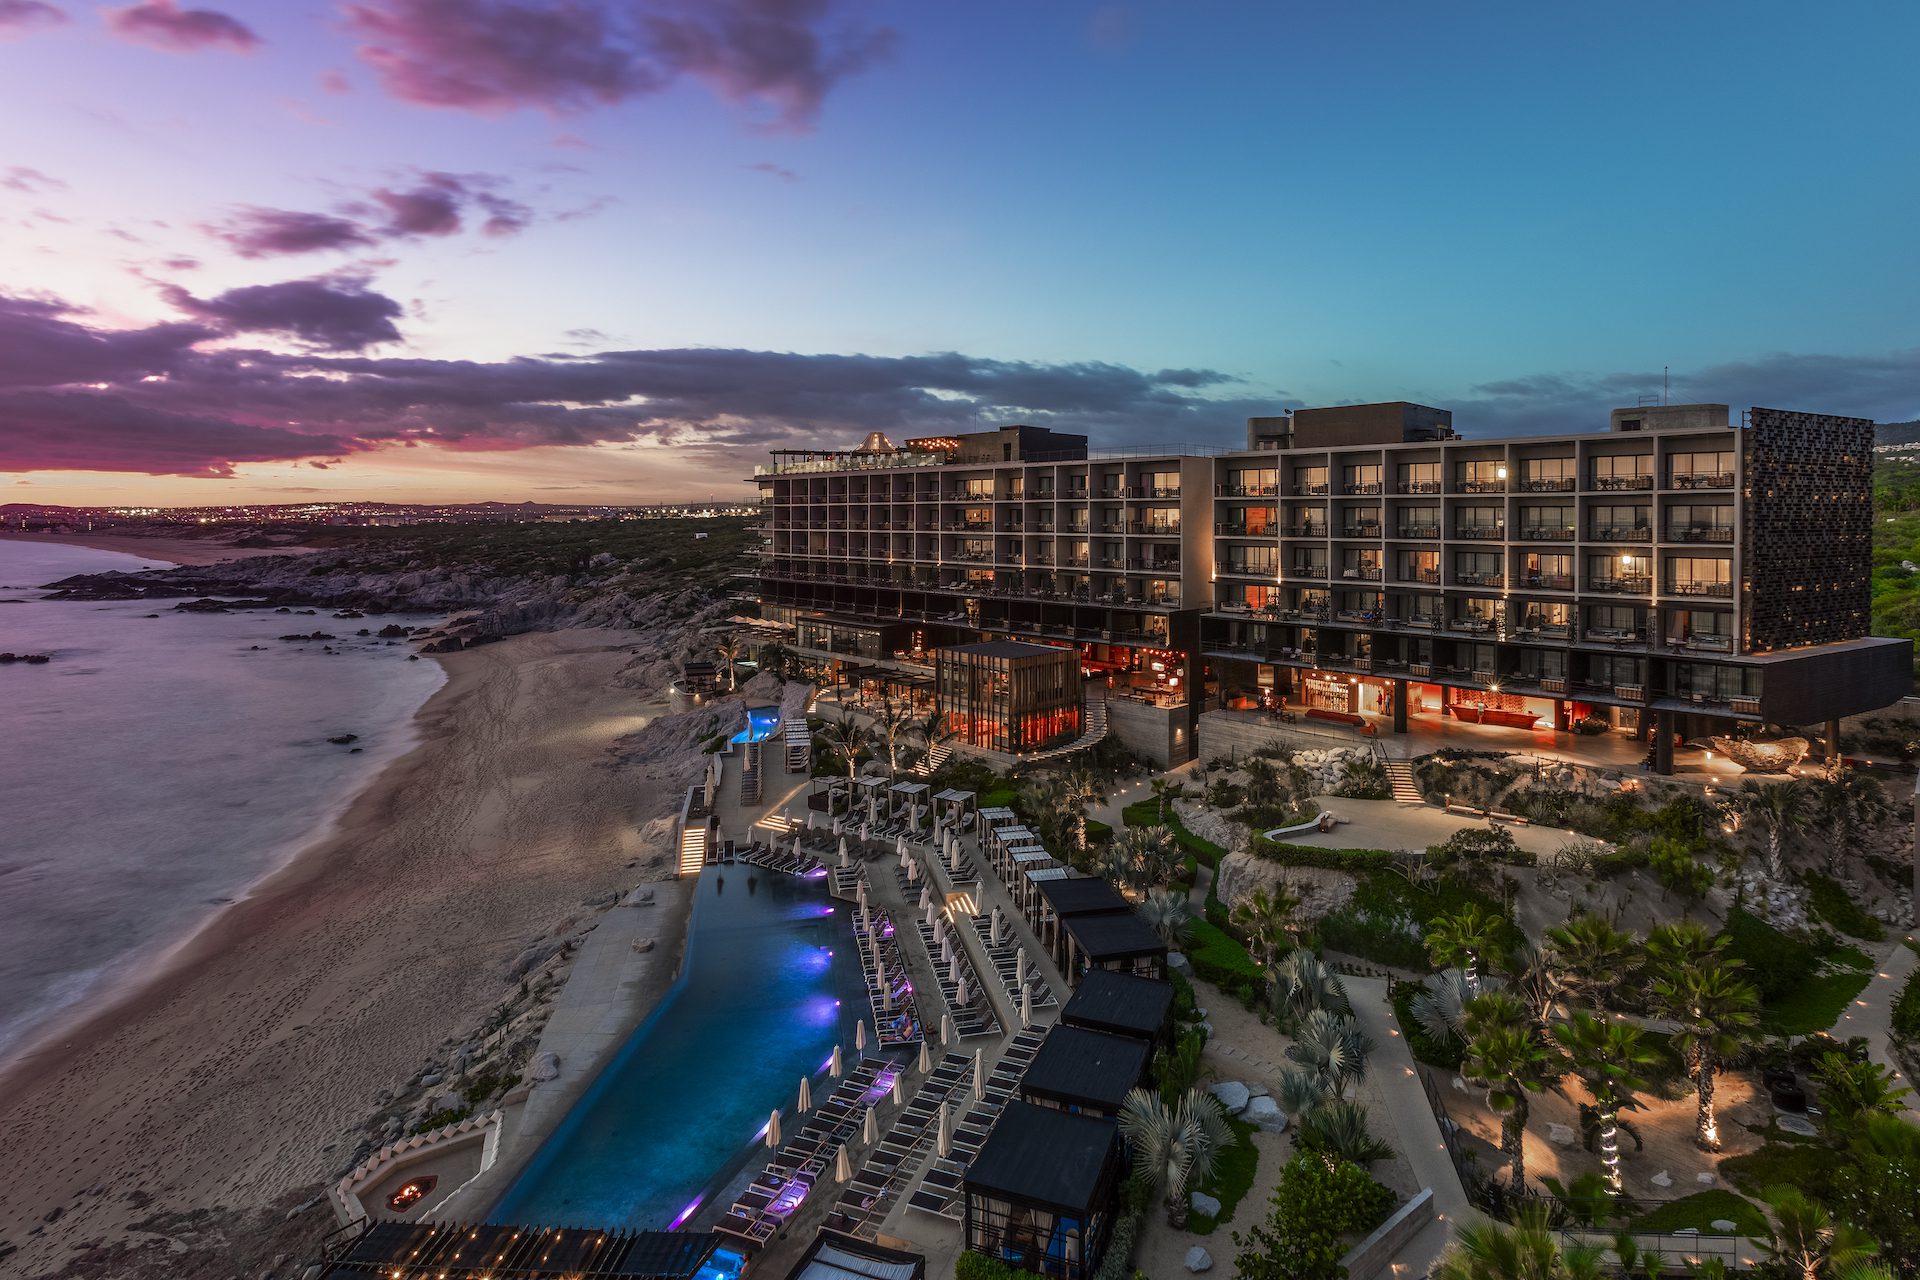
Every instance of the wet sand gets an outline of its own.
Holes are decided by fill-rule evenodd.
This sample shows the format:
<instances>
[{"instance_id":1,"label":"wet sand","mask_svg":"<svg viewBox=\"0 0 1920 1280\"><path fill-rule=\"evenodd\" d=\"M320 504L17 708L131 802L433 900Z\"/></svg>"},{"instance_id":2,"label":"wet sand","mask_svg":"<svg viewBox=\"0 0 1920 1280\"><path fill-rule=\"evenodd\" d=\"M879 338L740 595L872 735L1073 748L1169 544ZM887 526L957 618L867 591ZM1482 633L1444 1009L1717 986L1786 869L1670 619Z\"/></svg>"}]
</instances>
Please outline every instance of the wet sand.
<instances>
[{"instance_id":1,"label":"wet sand","mask_svg":"<svg viewBox=\"0 0 1920 1280\"><path fill-rule=\"evenodd\" d=\"M312 549L295 545L260 548L237 548L214 538L196 538L118 534L39 534L0 530L0 538L22 541L52 542L117 552L153 560L157 565L166 564L200 566L227 560L301 553Z\"/></svg>"}]
</instances>

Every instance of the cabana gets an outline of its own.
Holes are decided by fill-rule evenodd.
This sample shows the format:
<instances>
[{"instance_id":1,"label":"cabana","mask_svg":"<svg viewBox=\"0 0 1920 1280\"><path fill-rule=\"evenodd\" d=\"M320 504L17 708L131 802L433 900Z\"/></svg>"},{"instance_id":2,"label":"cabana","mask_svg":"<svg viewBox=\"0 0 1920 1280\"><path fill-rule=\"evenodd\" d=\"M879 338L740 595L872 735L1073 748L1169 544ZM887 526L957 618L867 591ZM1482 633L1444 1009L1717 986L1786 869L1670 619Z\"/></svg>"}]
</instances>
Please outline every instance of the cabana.
<instances>
[{"instance_id":1,"label":"cabana","mask_svg":"<svg viewBox=\"0 0 1920 1280\"><path fill-rule=\"evenodd\" d=\"M982 820L990 826L995 825L1008 825L1018 821L1013 809L1003 806L994 806L980 810Z\"/></svg>"},{"instance_id":2,"label":"cabana","mask_svg":"<svg viewBox=\"0 0 1920 1280\"><path fill-rule=\"evenodd\" d=\"M1070 983L1077 986L1082 974L1095 968L1126 972L1149 978L1164 977L1168 948L1158 933L1136 914L1129 910L1125 913L1070 916L1063 921L1067 955L1062 968Z\"/></svg>"},{"instance_id":3,"label":"cabana","mask_svg":"<svg viewBox=\"0 0 1920 1280\"><path fill-rule=\"evenodd\" d=\"M787 1273L786 1280L925 1280L926 1260L923 1256L889 1248L824 1228L815 1238L794 1268Z\"/></svg>"},{"instance_id":4,"label":"cabana","mask_svg":"<svg viewBox=\"0 0 1920 1280\"><path fill-rule=\"evenodd\" d=\"M1034 922L1041 901L1040 886L1048 882L1072 878L1074 874L1069 867L1051 866L1036 870L1028 870L1016 882L1015 895L1030 924Z\"/></svg>"},{"instance_id":5,"label":"cabana","mask_svg":"<svg viewBox=\"0 0 1920 1280\"><path fill-rule=\"evenodd\" d=\"M964 1176L964 1240L967 1248L1025 1270L1060 1280L1086 1280L1094 1274L1105 1250L1112 1222L1112 1202L1121 1171L1121 1146L1114 1120L1053 1110L1017 1100L1009 1102Z\"/></svg>"},{"instance_id":6,"label":"cabana","mask_svg":"<svg viewBox=\"0 0 1920 1280\"><path fill-rule=\"evenodd\" d=\"M1130 913L1130 905L1107 880L1083 876L1042 883L1033 925L1041 941L1063 972L1067 969L1068 955L1062 921L1080 915Z\"/></svg>"},{"instance_id":7,"label":"cabana","mask_svg":"<svg viewBox=\"0 0 1920 1280\"><path fill-rule=\"evenodd\" d=\"M903 802L915 808L917 817L917 806L922 802L920 797L930 789L927 783L915 781L895 782L889 789L893 796L894 813L898 811L898 806Z\"/></svg>"},{"instance_id":8,"label":"cabana","mask_svg":"<svg viewBox=\"0 0 1920 1280\"><path fill-rule=\"evenodd\" d=\"M1117 1117L1128 1093L1144 1081L1153 1052L1151 1044L1131 1037L1071 1026L1056 1025L1049 1031L1021 1081L1020 1097L1036 1105L1078 1114Z\"/></svg>"},{"instance_id":9,"label":"cabana","mask_svg":"<svg viewBox=\"0 0 1920 1280\"><path fill-rule=\"evenodd\" d=\"M1059 1024L1132 1037L1155 1047L1170 1041L1175 993L1170 981L1096 968L1086 973L1062 1011Z\"/></svg>"},{"instance_id":10,"label":"cabana","mask_svg":"<svg viewBox=\"0 0 1920 1280\"><path fill-rule=\"evenodd\" d=\"M932 798L936 805L947 805L949 817L956 817L976 801L975 792L949 788L936 793Z\"/></svg>"}]
</instances>

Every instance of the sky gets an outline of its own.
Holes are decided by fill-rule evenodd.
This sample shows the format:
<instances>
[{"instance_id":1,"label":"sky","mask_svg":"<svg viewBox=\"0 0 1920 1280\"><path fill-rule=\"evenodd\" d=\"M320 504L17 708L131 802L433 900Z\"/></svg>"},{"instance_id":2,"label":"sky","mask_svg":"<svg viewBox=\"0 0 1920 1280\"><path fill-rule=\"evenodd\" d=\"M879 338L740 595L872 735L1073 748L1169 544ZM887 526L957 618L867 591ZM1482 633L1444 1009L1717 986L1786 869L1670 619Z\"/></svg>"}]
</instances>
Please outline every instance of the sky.
<instances>
[{"instance_id":1,"label":"sky","mask_svg":"<svg viewBox=\"0 0 1920 1280\"><path fill-rule=\"evenodd\" d=\"M187 0L0 0L0 502L191 505L314 500L620 502L742 498L767 449L1033 423L1092 434L1096 445L1244 443L1244 417L1300 406L1402 399L1449 407L1466 435L1584 429L1671 381L1672 399L1920 418L1920 117L1907 64L1920 22L1912 3L1477 4L826 0Z\"/></svg>"}]
</instances>

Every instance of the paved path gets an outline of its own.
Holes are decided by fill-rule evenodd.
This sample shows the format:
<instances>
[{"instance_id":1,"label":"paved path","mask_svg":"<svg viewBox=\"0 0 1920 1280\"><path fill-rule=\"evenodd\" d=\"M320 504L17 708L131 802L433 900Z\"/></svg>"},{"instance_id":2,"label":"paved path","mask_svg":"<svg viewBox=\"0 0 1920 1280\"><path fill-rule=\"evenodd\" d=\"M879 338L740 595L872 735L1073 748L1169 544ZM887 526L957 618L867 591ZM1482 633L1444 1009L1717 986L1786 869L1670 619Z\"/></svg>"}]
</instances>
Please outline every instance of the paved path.
<instances>
[{"instance_id":1,"label":"paved path","mask_svg":"<svg viewBox=\"0 0 1920 1280\"><path fill-rule=\"evenodd\" d=\"M1312 832L1290 837L1289 842L1333 848L1375 848L1421 850L1443 841L1463 828L1487 828L1490 824L1484 819L1448 813L1434 804L1415 805L1393 800L1357 800L1323 796L1318 803L1345 821L1328 833ZM1569 842L1585 838L1567 830L1550 826L1497 824L1511 833L1520 848L1544 855L1555 853Z\"/></svg>"},{"instance_id":2,"label":"paved path","mask_svg":"<svg viewBox=\"0 0 1920 1280\"><path fill-rule=\"evenodd\" d=\"M1907 1080L1890 1051L1890 1023L1894 1002L1920 959L1903 938L1895 942L1889 955L1882 958L1872 979L1833 1027L1833 1036L1843 1041L1854 1036L1867 1037L1871 1059L1891 1070L1899 1082L1912 1087L1914 1082ZM1907 1110L1908 1119L1920 1120L1920 1114L1910 1105ZM1920 1100L1920 1096L1909 1096L1909 1103Z\"/></svg>"},{"instance_id":3,"label":"paved path","mask_svg":"<svg viewBox=\"0 0 1920 1280\"><path fill-rule=\"evenodd\" d=\"M1391 1123L1398 1129L1399 1145L1418 1183L1434 1192L1435 1219L1395 1256L1394 1275L1425 1276L1450 1239L1457 1224L1481 1220L1482 1216L1468 1201L1420 1081L1408 1045L1397 1029L1384 979L1346 977L1342 979L1353 1006L1355 1017L1376 1045L1367 1080L1380 1105L1373 1110L1379 1122Z\"/></svg>"}]
</instances>

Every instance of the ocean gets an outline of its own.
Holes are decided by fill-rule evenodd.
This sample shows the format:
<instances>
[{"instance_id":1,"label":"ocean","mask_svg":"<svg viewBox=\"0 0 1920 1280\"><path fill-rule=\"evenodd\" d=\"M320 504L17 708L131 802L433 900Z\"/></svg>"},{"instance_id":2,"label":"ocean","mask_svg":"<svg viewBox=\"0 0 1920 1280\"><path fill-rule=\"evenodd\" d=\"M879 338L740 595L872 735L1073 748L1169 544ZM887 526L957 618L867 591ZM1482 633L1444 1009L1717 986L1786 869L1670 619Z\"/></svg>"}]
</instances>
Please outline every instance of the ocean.
<instances>
[{"instance_id":1,"label":"ocean","mask_svg":"<svg viewBox=\"0 0 1920 1280\"><path fill-rule=\"evenodd\" d=\"M0 1061L21 1050L53 1020L126 985L252 885L326 832L335 817L383 766L414 745L414 713L446 679L432 660L408 661L410 645L354 636L356 629L440 621L431 615L335 620L324 608L311 615L262 611L228 614L174 613L171 601L88 603L46 601L40 585L74 574L164 566L164 561L52 543L0 539L0 639L0 651L51 653L50 664L0 664L0 1052ZM282 642L281 634L316 630L339 636L328 655L320 642ZM356 734L350 747L327 739Z\"/></svg>"}]
</instances>

